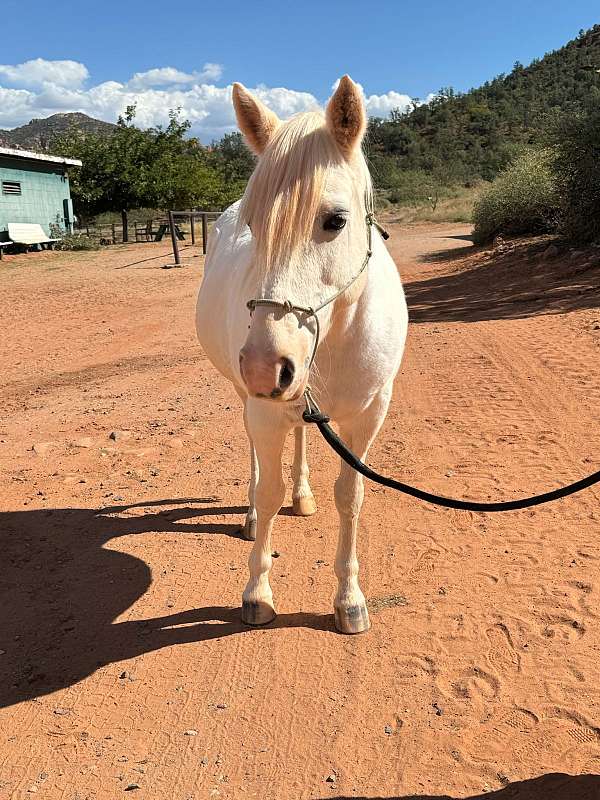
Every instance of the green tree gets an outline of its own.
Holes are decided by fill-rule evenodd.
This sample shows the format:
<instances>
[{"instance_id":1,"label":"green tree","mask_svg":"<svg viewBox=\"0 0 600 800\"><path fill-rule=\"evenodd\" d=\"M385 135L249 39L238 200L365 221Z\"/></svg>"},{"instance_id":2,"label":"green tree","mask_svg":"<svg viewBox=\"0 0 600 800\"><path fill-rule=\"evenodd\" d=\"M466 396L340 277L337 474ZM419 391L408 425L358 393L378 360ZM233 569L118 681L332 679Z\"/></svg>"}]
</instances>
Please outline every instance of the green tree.
<instances>
[{"instance_id":1,"label":"green tree","mask_svg":"<svg viewBox=\"0 0 600 800\"><path fill-rule=\"evenodd\" d=\"M159 127L143 130L135 125L135 106L130 106L119 120L113 135L107 136L85 133L75 128L53 141L52 149L55 153L81 159L83 166L71 174L71 186L73 198L80 216L88 219L104 211L121 211L125 229L128 210L146 207L163 208L222 207L226 194L222 176L210 165L206 149L195 139L186 137L191 123L181 120L177 111L172 111L166 128Z\"/></svg>"},{"instance_id":2,"label":"green tree","mask_svg":"<svg viewBox=\"0 0 600 800\"><path fill-rule=\"evenodd\" d=\"M600 111L594 109L574 115L563 115L548 136L553 141L556 155L555 168L560 198L560 230L569 239L583 243L600 242Z\"/></svg>"}]
</instances>

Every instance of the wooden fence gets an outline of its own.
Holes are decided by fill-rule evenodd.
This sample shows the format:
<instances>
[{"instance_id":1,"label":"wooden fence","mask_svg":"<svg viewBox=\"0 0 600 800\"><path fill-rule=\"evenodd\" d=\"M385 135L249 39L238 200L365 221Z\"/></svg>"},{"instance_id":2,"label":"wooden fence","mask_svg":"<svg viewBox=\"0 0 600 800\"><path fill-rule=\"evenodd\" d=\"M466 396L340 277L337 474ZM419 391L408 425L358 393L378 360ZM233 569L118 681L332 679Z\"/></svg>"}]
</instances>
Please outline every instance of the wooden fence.
<instances>
[{"instance_id":1,"label":"wooden fence","mask_svg":"<svg viewBox=\"0 0 600 800\"><path fill-rule=\"evenodd\" d=\"M175 235L175 239L185 239L189 236L192 246L197 243L198 234L201 235L200 243L205 255L209 225L222 213L218 211L169 211L166 216L144 220L137 220L124 227L122 223L108 223L77 226L77 231L98 239L103 244L108 245L129 242L131 232L135 242L157 242L169 235ZM175 244L174 249L175 263L181 263L178 259ZM171 223L171 217L173 222L173 229Z\"/></svg>"}]
</instances>

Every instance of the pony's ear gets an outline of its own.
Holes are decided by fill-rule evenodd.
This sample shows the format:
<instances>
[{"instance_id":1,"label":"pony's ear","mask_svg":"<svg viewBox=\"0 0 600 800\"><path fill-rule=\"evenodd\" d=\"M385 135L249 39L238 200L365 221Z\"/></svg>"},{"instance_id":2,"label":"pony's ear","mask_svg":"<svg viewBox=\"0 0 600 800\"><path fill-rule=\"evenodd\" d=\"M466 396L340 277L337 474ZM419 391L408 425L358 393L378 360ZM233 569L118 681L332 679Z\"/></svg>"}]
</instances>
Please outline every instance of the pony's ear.
<instances>
[{"instance_id":1,"label":"pony's ear","mask_svg":"<svg viewBox=\"0 0 600 800\"><path fill-rule=\"evenodd\" d=\"M326 114L327 126L343 154L347 157L360 145L366 128L367 119L363 99L359 87L347 74L340 79L338 87L328 103Z\"/></svg>"},{"instance_id":2,"label":"pony's ear","mask_svg":"<svg viewBox=\"0 0 600 800\"><path fill-rule=\"evenodd\" d=\"M249 146L257 155L261 154L267 146L275 131L280 126L280 121L276 114L271 111L259 100L255 97L241 84L237 82L233 84L232 97L238 125L244 135Z\"/></svg>"}]
</instances>

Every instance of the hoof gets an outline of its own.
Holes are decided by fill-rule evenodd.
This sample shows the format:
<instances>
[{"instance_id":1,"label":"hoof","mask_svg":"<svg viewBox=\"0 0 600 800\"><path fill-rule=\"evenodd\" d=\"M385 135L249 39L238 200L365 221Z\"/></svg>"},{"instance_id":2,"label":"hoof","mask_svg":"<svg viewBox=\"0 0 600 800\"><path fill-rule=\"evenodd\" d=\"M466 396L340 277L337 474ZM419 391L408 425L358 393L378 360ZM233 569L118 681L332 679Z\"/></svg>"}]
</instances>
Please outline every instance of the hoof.
<instances>
[{"instance_id":1,"label":"hoof","mask_svg":"<svg viewBox=\"0 0 600 800\"><path fill-rule=\"evenodd\" d=\"M369 614L366 605L358 605L345 608L334 608L335 622L335 626L338 631L345 634L356 634L363 633L369 630L370 626Z\"/></svg>"},{"instance_id":2,"label":"hoof","mask_svg":"<svg viewBox=\"0 0 600 800\"><path fill-rule=\"evenodd\" d=\"M256 541L256 534L257 522L256 518L251 518L247 517L244 525L241 531L244 538L249 541Z\"/></svg>"},{"instance_id":3,"label":"hoof","mask_svg":"<svg viewBox=\"0 0 600 800\"><path fill-rule=\"evenodd\" d=\"M317 510L317 506L313 495L309 495L293 498L293 514L297 516L312 516Z\"/></svg>"},{"instance_id":4,"label":"hoof","mask_svg":"<svg viewBox=\"0 0 600 800\"><path fill-rule=\"evenodd\" d=\"M263 601L253 602L243 600L242 607L242 620L244 624L251 626L260 626L265 625L273 621L276 617L276 613L272 606Z\"/></svg>"}]
</instances>

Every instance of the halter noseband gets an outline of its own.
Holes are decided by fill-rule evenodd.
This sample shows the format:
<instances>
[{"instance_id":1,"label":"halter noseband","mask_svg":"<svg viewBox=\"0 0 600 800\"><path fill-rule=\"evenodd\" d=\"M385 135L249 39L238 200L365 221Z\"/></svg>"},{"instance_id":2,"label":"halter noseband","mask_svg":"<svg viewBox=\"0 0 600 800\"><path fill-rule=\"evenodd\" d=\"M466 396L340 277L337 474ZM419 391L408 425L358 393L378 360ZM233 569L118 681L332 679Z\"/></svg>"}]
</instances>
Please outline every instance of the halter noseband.
<instances>
[{"instance_id":1,"label":"halter noseband","mask_svg":"<svg viewBox=\"0 0 600 800\"><path fill-rule=\"evenodd\" d=\"M335 294L319 305L315 307L310 306L306 307L297 305L288 300L280 301L269 298L261 298L249 300L246 304L251 313L258 307L272 307L282 309L285 313L296 312L302 315L307 319L314 317L315 321L315 338L308 369L312 367L320 341L320 325L318 312L333 302L352 286L366 268L372 254L372 227L375 226L380 233L383 239L388 239L389 235L381 225L376 221L373 212L368 212L365 218L367 229L367 250L361 266L357 273L339 290Z\"/></svg>"}]
</instances>

